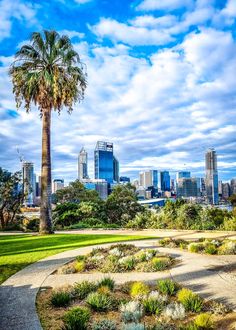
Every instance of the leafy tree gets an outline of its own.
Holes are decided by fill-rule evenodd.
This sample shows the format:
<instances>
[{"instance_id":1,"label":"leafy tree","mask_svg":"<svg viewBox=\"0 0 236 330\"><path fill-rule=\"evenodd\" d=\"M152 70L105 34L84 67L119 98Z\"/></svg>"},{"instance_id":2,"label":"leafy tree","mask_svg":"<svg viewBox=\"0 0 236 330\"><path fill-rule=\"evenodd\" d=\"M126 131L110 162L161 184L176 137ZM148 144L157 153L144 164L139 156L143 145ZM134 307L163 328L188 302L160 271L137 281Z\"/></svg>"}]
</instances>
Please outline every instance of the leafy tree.
<instances>
[{"instance_id":1,"label":"leafy tree","mask_svg":"<svg viewBox=\"0 0 236 330\"><path fill-rule=\"evenodd\" d=\"M97 191L93 190L86 189L82 183L78 180L75 181L70 183L69 186L57 191L55 195L56 195L55 198L57 203L63 203L67 202L72 203L78 203L87 201L90 202L100 202L101 200Z\"/></svg>"},{"instance_id":2,"label":"leafy tree","mask_svg":"<svg viewBox=\"0 0 236 330\"><path fill-rule=\"evenodd\" d=\"M122 225L126 224L130 220L134 218L138 212L141 212L145 209L137 201L137 197L135 192L135 188L130 184L125 185L119 185L114 188L112 192L108 197L106 201L106 210L108 219L108 223L112 223Z\"/></svg>"},{"instance_id":3,"label":"leafy tree","mask_svg":"<svg viewBox=\"0 0 236 330\"><path fill-rule=\"evenodd\" d=\"M51 208L51 143L50 139L51 125L51 115L53 110L58 111L60 113L63 107L67 107L70 114L73 110L72 105L77 101L83 99L86 86L86 79L83 68L78 54L73 48L72 44L67 36L61 36L55 31L45 31L42 33L34 32L31 38L31 42L22 46L15 56L16 60L13 63L9 72L12 78L13 86L13 93L15 94L16 102L18 109L23 102L26 112L30 111L32 103L38 106L42 120L42 157L41 180L40 231L41 234L52 233Z\"/></svg>"},{"instance_id":4,"label":"leafy tree","mask_svg":"<svg viewBox=\"0 0 236 330\"><path fill-rule=\"evenodd\" d=\"M22 190L18 190L18 186L21 181L21 173L17 172L13 174L1 168L0 169L0 221L1 229L6 229L9 225L13 224L15 220L18 213L20 213L20 208L23 202L24 196Z\"/></svg>"},{"instance_id":5,"label":"leafy tree","mask_svg":"<svg viewBox=\"0 0 236 330\"><path fill-rule=\"evenodd\" d=\"M233 194L233 195L228 198L228 199L233 207L236 207L236 194Z\"/></svg>"},{"instance_id":6,"label":"leafy tree","mask_svg":"<svg viewBox=\"0 0 236 330\"><path fill-rule=\"evenodd\" d=\"M217 208L213 207L215 208L203 208L200 214L201 220L201 229L208 230L210 230L220 228L224 221L224 219L230 218L232 215L232 213L226 210L224 210Z\"/></svg>"},{"instance_id":7,"label":"leafy tree","mask_svg":"<svg viewBox=\"0 0 236 330\"><path fill-rule=\"evenodd\" d=\"M179 229L200 229L200 211L201 207L198 205L192 204L183 204L178 210L178 214L176 222L176 228Z\"/></svg>"}]
</instances>

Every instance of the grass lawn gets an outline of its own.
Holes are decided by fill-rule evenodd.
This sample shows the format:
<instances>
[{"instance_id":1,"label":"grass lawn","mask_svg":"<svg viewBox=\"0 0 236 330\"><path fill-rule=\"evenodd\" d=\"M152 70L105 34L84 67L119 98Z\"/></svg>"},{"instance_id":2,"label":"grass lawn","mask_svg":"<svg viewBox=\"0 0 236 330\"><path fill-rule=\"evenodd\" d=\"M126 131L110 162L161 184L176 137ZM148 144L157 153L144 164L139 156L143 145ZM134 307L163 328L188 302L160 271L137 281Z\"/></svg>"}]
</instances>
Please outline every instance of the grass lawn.
<instances>
[{"instance_id":1,"label":"grass lawn","mask_svg":"<svg viewBox=\"0 0 236 330\"><path fill-rule=\"evenodd\" d=\"M42 236L30 235L0 235L0 283L4 282L7 278L28 265L48 256L68 250L91 245L98 244L121 241L144 239L149 237L145 236L125 235L96 235L74 234L55 234L53 235Z\"/></svg>"}]
</instances>

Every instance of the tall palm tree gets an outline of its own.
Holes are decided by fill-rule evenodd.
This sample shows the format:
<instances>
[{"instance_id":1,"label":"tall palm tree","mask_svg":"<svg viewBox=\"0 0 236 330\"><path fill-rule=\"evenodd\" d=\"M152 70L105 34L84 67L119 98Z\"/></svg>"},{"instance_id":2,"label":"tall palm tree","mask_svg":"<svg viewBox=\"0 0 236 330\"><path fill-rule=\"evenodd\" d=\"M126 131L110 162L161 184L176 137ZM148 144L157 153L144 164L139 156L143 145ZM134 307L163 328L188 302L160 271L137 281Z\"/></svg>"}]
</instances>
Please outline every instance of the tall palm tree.
<instances>
[{"instance_id":1,"label":"tall palm tree","mask_svg":"<svg viewBox=\"0 0 236 330\"><path fill-rule=\"evenodd\" d=\"M78 54L73 48L72 44L67 36L61 36L55 31L45 31L42 33L34 32L29 43L23 46L15 55L15 61L13 62L9 72L11 76L13 85L13 92L15 96L17 108L24 104L25 110L29 112L32 104L37 105L42 119L42 156L41 179L41 195L40 218L40 233L43 234L53 233L51 214L51 153L50 148L51 114L53 110L58 111L59 114L64 106L70 114L74 103L83 99L87 83L85 70Z\"/></svg>"}]
</instances>

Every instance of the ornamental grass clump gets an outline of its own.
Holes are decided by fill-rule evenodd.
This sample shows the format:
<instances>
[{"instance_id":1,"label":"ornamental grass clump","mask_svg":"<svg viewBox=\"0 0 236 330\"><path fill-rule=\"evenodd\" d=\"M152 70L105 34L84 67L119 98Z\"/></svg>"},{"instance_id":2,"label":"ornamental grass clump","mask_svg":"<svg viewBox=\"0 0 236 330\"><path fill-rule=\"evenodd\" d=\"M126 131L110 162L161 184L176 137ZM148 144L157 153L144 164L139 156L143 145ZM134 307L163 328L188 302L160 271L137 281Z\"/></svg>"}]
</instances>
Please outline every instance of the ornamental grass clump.
<instances>
[{"instance_id":1,"label":"ornamental grass clump","mask_svg":"<svg viewBox=\"0 0 236 330\"><path fill-rule=\"evenodd\" d=\"M170 266L171 262L169 258L167 257L155 257L150 261L153 271L161 271L165 270Z\"/></svg>"},{"instance_id":2,"label":"ornamental grass clump","mask_svg":"<svg viewBox=\"0 0 236 330\"><path fill-rule=\"evenodd\" d=\"M85 299L88 295L90 293L97 290L97 286L94 282L84 281L80 283L76 283L74 286L74 293L77 298L81 300Z\"/></svg>"},{"instance_id":3,"label":"ornamental grass clump","mask_svg":"<svg viewBox=\"0 0 236 330\"><path fill-rule=\"evenodd\" d=\"M72 263L68 264L67 264L63 266L60 269L59 267L58 274L71 274L76 272L76 270L74 264L70 264Z\"/></svg>"},{"instance_id":4,"label":"ornamental grass clump","mask_svg":"<svg viewBox=\"0 0 236 330\"><path fill-rule=\"evenodd\" d=\"M188 247L187 246L189 252L196 253L200 252L204 250L204 246L203 243L193 243L193 242L189 244Z\"/></svg>"},{"instance_id":5,"label":"ornamental grass clump","mask_svg":"<svg viewBox=\"0 0 236 330\"><path fill-rule=\"evenodd\" d=\"M132 298L139 299L149 294L150 290L148 286L142 282L136 282L131 285L130 294Z\"/></svg>"},{"instance_id":6,"label":"ornamental grass clump","mask_svg":"<svg viewBox=\"0 0 236 330\"><path fill-rule=\"evenodd\" d=\"M193 324L197 326L197 329L213 329L215 328L214 323L212 317L213 316L208 313L202 313L197 316Z\"/></svg>"},{"instance_id":7,"label":"ornamental grass clump","mask_svg":"<svg viewBox=\"0 0 236 330\"><path fill-rule=\"evenodd\" d=\"M76 261L75 265L74 265L76 272L82 272L84 271L86 266L85 261L81 260L82 261Z\"/></svg>"},{"instance_id":8,"label":"ornamental grass clump","mask_svg":"<svg viewBox=\"0 0 236 330\"><path fill-rule=\"evenodd\" d=\"M110 295L102 293L97 292L93 292L89 294L86 299L86 303L95 311L99 311L101 312L109 310L112 310L114 304L113 300Z\"/></svg>"},{"instance_id":9,"label":"ornamental grass clump","mask_svg":"<svg viewBox=\"0 0 236 330\"><path fill-rule=\"evenodd\" d=\"M93 323L91 327L92 329L93 330L117 330L117 327L115 322L111 320L105 319L98 321Z\"/></svg>"},{"instance_id":10,"label":"ornamental grass clump","mask_svg":"<svg viewBox=\"0 0 236 330\"><path fill-rule=\"evenodd\" d=\"M166 294L170 296L174 296L178 289L178 287L177 283L172 280L168 279L163 279L165 280L161 280L157 281L157 288L161 293Z\"/></svg>"},{"instance_id":11,"label":"ornamental grass clump","mask_svg":"<svg viewBox=\"0 0 236 330\"><path fill-rule=\"evenodd\" d=\"M65 307L69 305L71 301L72 297L71 293L65 290L56 290L52 292L51 300L51 304L55 307Z\"/></svg>"},{"instance_id":12,"label":"ornamental grass clump","mask_svg":"<svg viewBox=\"0 0 236 330\"><path fill-rule=\"evenodd\" d=\"M217 254L217 246L215 244L211 243L206 243L205 246L205 250L204 248L205 253L212 255Z\"/></svg>"},{"instance_id":13,"label":"ornamental grass clump","mask_svg":"<svg viewBox=\"0 0 236 330\"><path fill-rule=\"evenodd\" d=\"M123 257L118 261L120 265L124 271L131 270L133 270L135 266L136 262L134 257L132 256L126 256L124 257Z\"/></svg>"},{"instance_id":14,"label":"ornamental grass clump","mask_svg":"<svg viewBox=\"0 0 236 330\"><path fill-rule=\"evenodd\" d=\"M129 302L121 305L120 308L121 314L121 318L124 323L133 322L137 323L138 322L140 321L143 315L143 308L139 301L131 301Z\"/></svg>"},{"instance_id":15,"label":"ornamental grass clump","mask_svg":"<svg viewBox=\"0 0 236 330\"><path fill-rule=\"evenodd\" d=\"M186 315L184 306L180 303L175 302L170 304L168 304L163 313L165 316L166 317L173 320L180 320L184 319Z\"/></svg>"},{"instance_id":16,"label":"ornamental grass clump","mask_svg":"<svg viewBox=\"0 0 236 330\"><path fill-rule=\"evenodd\" d=\"M104 277L103 279L99 281L97 285L99 287L97 288L104 287L108 287L112 292L114 289L115 285L115 281L110 277Z\"/></svg>"},{"instance_id":17,"label":"ornamental grass clump","mask_svg":"<svg viewBox=\"0 0 236 330\"><path fill-rule=\"evenodd\" d=\"M218 249L218 254L223 255L232 255L236 254L236 242L232 241L225 241Z\"/></svg>"},{"instance_id":18,"label":"ornamental grass clump","mask_svg":"<svg viewBox=\"0 0 236 330\"><path fill-rule=\"evenodd\" d=\"M145 298L142 300L142 304L144 308L145 314L150 315L157 314L155 315L160 315L160 314L163 309L163 303L159 300L153 295L154 296L149 296Z\"/></svg>"},{"instance_id":19,"label":"ornamental grass clump","mask_svg":"<svg viewBox=\"0 0 236 330\"><path fill-rule=\"evenodd\" d=\"M187 311L198 312L200 312L202 309L203 305L203 301L198 295L194 293L190 290L186 288L182 288L177 294L178 301L181 302Z\"/></svg>"},{"instance_id":20,"label":"ornamental grass clump","mask_svg":"<svg viewBox=\"0 0 236 330\"><path fill-rule=\"evenodd\" d=\"M87 330L87 326L91 316L90 310L85 307L76 307L66 312L63 318L64 324L64 329L67 330Z\"/></svg>"}]
</instances>

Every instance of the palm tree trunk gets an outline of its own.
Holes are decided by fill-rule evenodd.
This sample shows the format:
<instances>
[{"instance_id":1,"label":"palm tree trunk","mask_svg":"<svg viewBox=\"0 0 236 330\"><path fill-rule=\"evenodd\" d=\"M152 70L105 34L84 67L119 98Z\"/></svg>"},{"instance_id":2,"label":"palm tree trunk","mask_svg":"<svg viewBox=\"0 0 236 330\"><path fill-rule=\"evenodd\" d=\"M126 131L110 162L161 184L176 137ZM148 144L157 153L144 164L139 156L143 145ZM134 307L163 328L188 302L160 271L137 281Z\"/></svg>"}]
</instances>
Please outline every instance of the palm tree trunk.
<instances>
[{"instance_id":1,"label":"palm tree trunk","mask_svg":"<svg viewBox=\"0 0 236 330\"><path fill-rule=\"evenodd\" d=\"M53 233L52 226L51 198L51 145L50 141L51 119L51 109L50 108L46 109L43 109L42 114L42 155L41 178L41 195L40 218L40 234L49 234Z\"/></svg>"}]
</instances>

